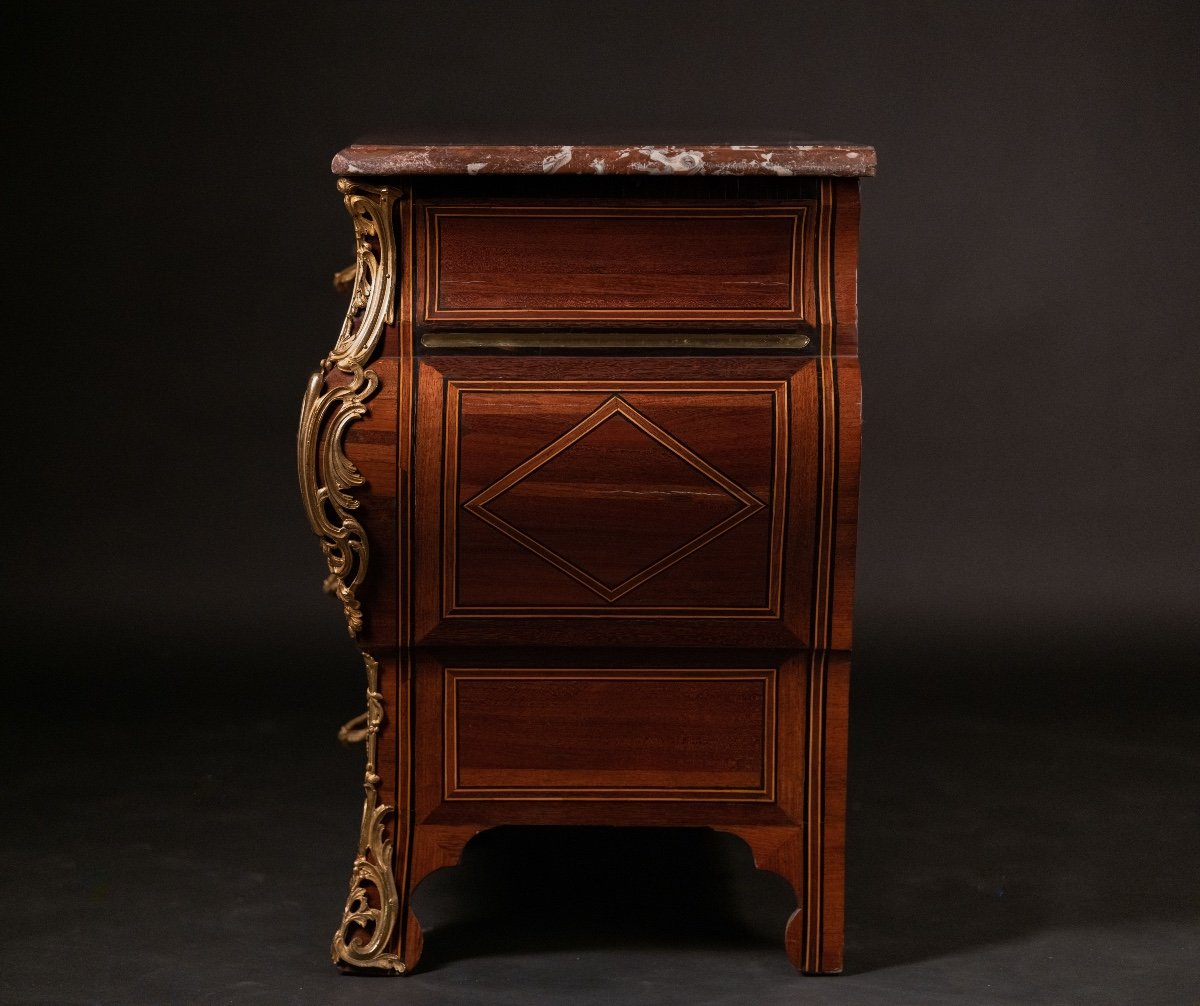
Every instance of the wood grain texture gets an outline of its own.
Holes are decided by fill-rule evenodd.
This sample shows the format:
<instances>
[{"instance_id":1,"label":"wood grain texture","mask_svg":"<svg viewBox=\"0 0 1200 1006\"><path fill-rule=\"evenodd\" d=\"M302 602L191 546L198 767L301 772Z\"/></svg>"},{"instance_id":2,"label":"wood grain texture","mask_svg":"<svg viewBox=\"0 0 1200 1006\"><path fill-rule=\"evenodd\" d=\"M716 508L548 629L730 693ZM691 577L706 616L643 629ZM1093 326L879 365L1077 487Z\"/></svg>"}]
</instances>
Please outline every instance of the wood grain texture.
<instances>
[{"instance_id":1,"label":"wood grain texture","mask_svg":"<svg viewBox=\"0 0 1200 1006\"><path fill-rule=\"evenodd\" d=\"M751 849L757 868L776 873L788 881L797 898L797 906L787 922L784 943L794 967L807 974L837 974L844 968L845 815L846 811L849 657L846 653L811 654L809 673L804 677L807 751L799 768L804 778L804 820L798 825L756 824L746 820L735 823L714 823L714 827L741 837Z\"/></svg>"},{"instance_id":2,"label":"wood grain texture","mask_svg":"<svg viewBox=\"0 0 1200 1006\"><path fill-rule=\"evenodd\" d=\"M416 965L421 947L420 926L410 909L412 892L433 870L456 865L470 836L499 824L560 824L654 826L709 826L738 835L750 845L757 867L783 875L796 893L799 907L788 922L785 945L796 966L812 972L836 970L841 958L841 856L844 845L845 728L845 660L817 663L834 668L828 680L812 681L808 655L777 651L556 649L503 649L479 667L479 649L417 650L412 743L419 756L410 765L416 793L407 847L410 851L402 893L407 923L401 950L410 968ZM613 792L595 800L447 800L445 753L451 745L448 677L501 684L524 680L540 669L542 682L558 680L585 688L620 680L716 682L730 679L754 686L774 680L774 741L767 740L778 781L773 799L754 802L710 802L677 792L633 800ZM491 730L513 711L522 718L521 731L480 747L478 757L519 762L524 755L550 756L562 763L593 759L603 750L581 722L573 733L564 722L561 696L528 704L488 701L496 697L479 693L470 716L481 717ZM694 695L680 718L668 709L660 729L685 731L689 722L703 758L743 757L746 772L760 735L742 722L755 704L748 693L725 711L707 708L709 696ZM623 730L624 750L637 751L654 708L630 711L625 697L614 691L599 705L618 720L606 726ZM641 770L622 762L611 771L674 775L686 762L679 751L660 743L640 751ZM705 723L741 736L729 748L705 730ZM815 967L802 956L815 938L825 953ZM814 734L805 721L811 705L823 719ZM533 734L540 742L512 753L510 746ZM819 852L810 863L808 835L820 835ZM818 804L808 789L810 779L822 779ZM805 907L812 891L820 892L820 910ZM659 696L664 704L680 697L678 692ZM816 744L820 755L815 765L809 750Z\"/></svg>"},{"instance_id":3,"label":"wood grain texture","mask_svg":"<svg viewBox=\"0 0 1200 1006\"><path fill-rule=\"evenodd\" d=\"M426 825L411 828L412 858L411 865L406 874L404 891L402 896L405 907L402 953L407 973L411 973L419 964L424 944L422 928L412 904L412 894L424 879L437 870L458 865L467 842L485 828L474 824L456 825Z\"/></svg>"},{"instance_id":4,"label":"wood grain texture","mask_svg":"<svg viewBox=\"0 0 1200 1006\"><path fill-rule=\"evenodd\" d=\"M605 668L446 668L444 799L638 800L772 800L775 795L775 730L776 670L635 668L620 670Z\"/></svg>"},{"instance_id":5,"label":"wood grain texture","mask_svg":"<svg viewBox=\"0 0 1200 1006\"><path fill-rule=\"evenodd\" d=\"M816 365L803 357L724 360L714 381L714 367L696 359L521 359L458 357L422 360L417 441L417 639L424 643L604 643L619 635L631 643L805 645L811 577L787 575L811 562L813 501L800 482L817 467Z\"/></svg>"},{"instance_id":6,"label":"wood grain texture","mask_svg":"<svg viewBox=\"0 0 1200 1006\"><path fill-rule=\"evenodd\" d=\"M579 193L573 185L554 195L524 196L504 179L489 180L486 195L419 199L417 207L417 327L421 333L449 330L565 333L575 331L624 332L719 331L727 334L768 332L812 334L816 308L813 284L816 201L810 197L812 178L788 186L788 199L730 198L716 191L729 183L697 179L690 197L662 198L666 193L639 193L628 179L607 178L603 195Z\"/></svg>"},{"instance_id":7,"label":"wood grain texture","mask_svg":"<svg viewBox=\"0 0 1200 1006\"><path fill-rule=\"evenodd\" d=\"M357 494L363 502L355 513L364 528L369 549L369 574L358 592L364 613L363 628L359 635L360 645L372 650L386 650L397 645L398 585L401 553L397 515L402 507L399 494L397 465L400 436L399 392L403 370L396 358L384 357L373 362L370 369L378 376L379 386L364 415L347 429L344 442L345 454L366 481ZM329 380L330 385L341 378L335 370Z\"/></svg>"},{"instance_id":8,"label":"wood grain texture","mask_svg":"<svg viewBox=\"0 0 1200 1006\"><path fill-rule=\"evenodd\" d=\"M796 967L813 974L842 968L847 705L861 422L857 338L858 185L856 178L786 177L730 178L546 177L530 170L531 147L497 153L473 174L512 170L513 177L474 178L460 151L393 149L374 162L417 177L416 163L460 166L413 182L401 208L396 315L371 366L381 381L368 413L348 429L345 452L367 481L355 494L371 552L362 641L379 660L385 714L379 744L380 799L397 809L388 828L402 915L390 949L414 968L423 941L410 896L429 872L456 864L472 834L501 824L583 824L716 827L745 839L759 867L784 875L798 899L783 940ZM533 341L505 350L424 350L422 335L462 330L560 336L603 333L605 322L579 313L616 305L615 336L729 333L733 350L645 350L621 341L548 355ZM804 207L790 307L803 316L770 323L752 315L754 297L775 297L786 271L777 234L761 223L746 230L639 233L628 222L682 220L703 202L710 221L784 220ZM440 277L431 276L427 209L461 210L466 226L441 245ZM813 338L807 350L762 351L736 338L802 332ZM713 289L714 277L757 277L758 292ZM611 230L561 210L605 206ZM747 314L715 323L694 312L731 306ZM510 211L535 206L512 231ZM460 287L442 287L447 262Z\"/></svg>"},{"instance_id":9,"label":"wood grain texture","mask_svg":"<svg viewBox=\"0 0 1200 1006\"><path fill-rule=\"evenodd\" d=\"M418 649L414 729L422 755L416 767L416 825L566 824L706 825L724 821L802 827L805 813L803 773L808 662L802 655L783 651L513 647L497 649L460 648ZM474 767L478 793L465 792L453 770L460 755ZM598 792L583 795L581 769L588 766L603 777ZM489 701L501 693L521 695L522 702L501 706ZM504 775L521 785L490 785ZM717 799L720 789L732 790L731 799ZM544 799L555 786L560 798ZM601 733L585 729L589 723L603 728Z\"/></svg>"},{"instance_id":10,"label":"wood grain texture","mask_svg":"<svg viewBox=\"0 0 1200 1006\"><path fill-rule=\"evenodd\" d=\"M571 206L425 206L423 321L461 324L514 319L565 321L593 318L611 324L666 320L737 321L756 318L794 324L804 322L804 244L807 206L732 209L725 205L684 207L610 206L596 204Z\"/></svg>"},{"instance_id":11,"label":"wood grain texture","mask_svg":"<svg viewBox=\"0 0 1200 1006\"><path fill-rule=\"evenodd\" d=\"M825 693L825 734L822 752L824 797L823 834L823 855L821 865L823 896L820 918L813 920L814 927L820 929L813 942L813 952L804 969L812 973L839 973L843 970L844 954L846 859L846 816L847 810L849 715L851 661L849 652L830 653L827 669L828 681Z\"/></svg>"},{"instance_id":12,"label":"wood grain texture","mask_svg":"<svg viewBox=\"0 0 1200 1006\"><path fill-rule=\"evenodd\" d=\"M849 176L873 175L876 167L876 152L869 146L828 141L769 145L698 144L694 145L523 145L364 143L347 146L334 157L331 170L338 175L464 175L469 178L492 174L545 175L563 174L612 175L754 175L785 177L796 175Z\"/></svg>"},{"instance_id":13,"label":"wood grain texture","mask_svg":"<svg viewBox=\"0 0 1200 1006\"><path fill-rule=\"evenodd\" d=\"M835 179L826 183L833 205L831 232L830 264L832 276L833 320L835 327L833 350L837 355L855 357L858 353L858 276L860 209L859 185L856 179Z\"/></svg>"},{"instance_id":14,"label":"wood grain texture","mask_svg":"<svg viewBox=\"0 0 1200 1006\"><path fill-rule=\"evenodd\" d=\"M837 360L837 409L838 439L834 528L832 542L832 603L828 645L831 649L849 651L852 645L856 565L861 434L861 388L858 358L839 356Z\"/></svg>"}]
</instances>

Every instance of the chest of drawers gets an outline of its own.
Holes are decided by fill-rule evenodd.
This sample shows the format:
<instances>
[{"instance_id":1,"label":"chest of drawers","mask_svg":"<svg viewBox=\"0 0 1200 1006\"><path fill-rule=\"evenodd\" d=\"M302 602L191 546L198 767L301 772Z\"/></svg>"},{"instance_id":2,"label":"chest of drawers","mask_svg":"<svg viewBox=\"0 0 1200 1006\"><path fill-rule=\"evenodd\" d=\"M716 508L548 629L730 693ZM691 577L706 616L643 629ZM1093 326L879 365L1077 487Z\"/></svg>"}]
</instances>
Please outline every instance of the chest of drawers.
<instances>
[{"instance_id":1,"label":"chest of drawers","mask_svg":"<svg viewBox=\"0 0 1200 1006\"><path fill-rule=\"evenodd\" d=\"M761 868L782 874L798 897L784 937L790 959L807 974L841 970L846 735L859 443L856 290L859 176L874 173L873 150L841 143L782 146L622 147L352 146L333 162L357 241L346 324L304 395L297 453L304 504L328 560L327 588L340 602L367 669L367 712L349 732L366 742L365 804L347 901L331 952L346 969L412 970L421 955L421 928L409 905L412 891L432 870L455 864L471 836L499 824L706 826L740 835Z\"/></svg>"}]
</instances>

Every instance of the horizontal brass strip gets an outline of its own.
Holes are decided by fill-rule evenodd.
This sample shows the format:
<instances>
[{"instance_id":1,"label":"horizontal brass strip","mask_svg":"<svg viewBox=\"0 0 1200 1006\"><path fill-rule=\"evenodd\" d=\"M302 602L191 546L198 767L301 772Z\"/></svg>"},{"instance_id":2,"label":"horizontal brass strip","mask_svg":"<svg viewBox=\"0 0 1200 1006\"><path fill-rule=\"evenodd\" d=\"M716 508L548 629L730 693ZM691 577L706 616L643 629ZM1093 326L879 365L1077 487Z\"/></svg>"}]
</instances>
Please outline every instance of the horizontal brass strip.
<instances>
[{"instance_id":1,"label":"horizontal brass strip","mask_svg":"<svg viewBox=\"0 0 1200 1006\"><path fill-rule=\"evenodd\" d=\"M433 349L479 348L502 349L553 348L571 349L622 348L721 349L802 349L810 345L810 337L802 333L773 334L767 333L646 333L579 332L575 333L532 332L439 332L422 335L421 346Z\"/></svg>"}]
</instances>

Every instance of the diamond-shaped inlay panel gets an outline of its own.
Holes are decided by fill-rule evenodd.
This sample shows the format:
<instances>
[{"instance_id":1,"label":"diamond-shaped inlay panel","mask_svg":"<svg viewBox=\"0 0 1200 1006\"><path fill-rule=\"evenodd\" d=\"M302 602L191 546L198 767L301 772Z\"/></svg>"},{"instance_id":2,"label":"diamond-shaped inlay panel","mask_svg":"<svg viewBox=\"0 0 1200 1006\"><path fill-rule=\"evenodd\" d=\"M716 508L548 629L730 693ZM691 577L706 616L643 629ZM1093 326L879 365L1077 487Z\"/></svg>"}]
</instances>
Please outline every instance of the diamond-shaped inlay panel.
<instances>
[{"instance_id":1,"label":"diamond-shaped inlay panel","mask_svg":"<svg viewBox=\"0 0 1200 1006\"><path fill-rule=\"evenodd\" d=\"M611 603L731 530L763 508L764 503L723 474L680 441L616 395L611 397L581 422L462 505L466 509Z\"/></svg>"},{"instance_id":2,"label":"diamond-shaped inlay panel","mask_svg":"<svg viewBox=\"0 0 1200 1006\"><path fill-rule=\"evenodd\" d=\"M417 506L410 546L417 570L412 592L414 636L423 645L754 645L803 645L810 577L787 573L809 569L813 541L808 487L817 472L814 367L801 359L723 359L718 378L709 359L512 358L458 356L421 362L413 476Z\"/></svg>"}]
</instances>

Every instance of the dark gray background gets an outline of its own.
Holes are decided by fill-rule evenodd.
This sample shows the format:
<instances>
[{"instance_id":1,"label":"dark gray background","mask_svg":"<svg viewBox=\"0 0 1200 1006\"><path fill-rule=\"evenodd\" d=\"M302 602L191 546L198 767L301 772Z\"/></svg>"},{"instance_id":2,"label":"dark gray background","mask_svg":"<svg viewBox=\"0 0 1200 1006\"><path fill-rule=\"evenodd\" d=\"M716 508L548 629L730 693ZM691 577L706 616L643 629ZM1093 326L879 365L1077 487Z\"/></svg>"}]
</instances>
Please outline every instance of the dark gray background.
<instances>
[{"instance_id":1,"label":"dark gray background","mask_svg":"<svg viewBox=\"0 0 1200 1006\"><path fill-rule=\"evenodd\" d=\"M194 8L49 9L13 24L8 100L7 448L6 761L0 907L9 918L0 982L7 1001L366 1001L885 1002L1186 1002L1197 984L1200 755L1194 733L1200 585L1200 354L1196 161L1200 148L1198 19L1182 5L1146 3L698 3L220 4ZM361 707L362 673L336 606L319 593L323 564L295 490L293 437L303 381L334 339L344 307L328 277L352 258L352 232L326 167L340 145L388 126L413 138L474 135L503 141L841 139L877 145L880 176L864 182L860 298L865 422L853 721L848 976L797 985L776 945L788 898L724 839L695 834L495 833L479 842L467 867L428 882L431 969L401 986L337 979L323 962L354 847L361 757L331 744L333 727ZM540 876L549 893L533 897L519 875Z\"/></svg>"}]
</instances>

